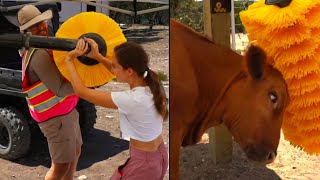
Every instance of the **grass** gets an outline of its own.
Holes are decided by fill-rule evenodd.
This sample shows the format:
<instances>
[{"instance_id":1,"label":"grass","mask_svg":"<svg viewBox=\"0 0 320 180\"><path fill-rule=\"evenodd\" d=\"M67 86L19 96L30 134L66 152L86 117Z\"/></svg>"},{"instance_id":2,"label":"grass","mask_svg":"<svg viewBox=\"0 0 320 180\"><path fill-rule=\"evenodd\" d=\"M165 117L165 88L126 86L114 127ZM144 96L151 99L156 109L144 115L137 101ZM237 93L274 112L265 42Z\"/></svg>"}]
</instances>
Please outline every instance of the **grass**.
<instances>
[{"instance_id":1,"label":"grass","mask_svg":"<svg viewBox=\"0 0 320 180\"><path fill-rule=\"evenodd\" d=\"M168 76L162 71L158 71L157 74L160 80L163 81L168 81Z\"/></svg>"}]
</instances>

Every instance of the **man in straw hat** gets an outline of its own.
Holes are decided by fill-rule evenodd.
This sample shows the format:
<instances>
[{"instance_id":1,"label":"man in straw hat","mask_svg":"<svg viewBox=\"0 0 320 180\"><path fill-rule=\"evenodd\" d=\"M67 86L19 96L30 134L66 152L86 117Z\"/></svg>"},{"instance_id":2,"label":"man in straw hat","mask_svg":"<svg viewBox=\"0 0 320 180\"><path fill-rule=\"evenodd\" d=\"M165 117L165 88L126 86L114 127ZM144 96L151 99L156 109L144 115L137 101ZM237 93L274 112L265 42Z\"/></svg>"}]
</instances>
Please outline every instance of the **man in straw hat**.
<instances>
[{"instance_id":1,"label":"man in straw hat","mask_svg":"<svg viewBox=\"0 0 320 180\"><path fill-rule=\"evenodd\" d=\"M70 83L65 80L57 68L53 60L51 50L30 48L23 53L22 66L22 76L23 82L22 89L27 95L26 99L28 103L30 113L33 119L37 121L40 128L47 139L52 164L44 179L48 180L59 179L72 180L81 151L82 139L79 123L79 115L76 109L76 105L78 101L78 96L74 95L74 92ZM52 18L52 11L48 10L42 13L34 5L27 5L18 11L18 20L21 32L28 32L34 35L48 36L48 27L46 21Z\"/></svg>"}]
</instances>

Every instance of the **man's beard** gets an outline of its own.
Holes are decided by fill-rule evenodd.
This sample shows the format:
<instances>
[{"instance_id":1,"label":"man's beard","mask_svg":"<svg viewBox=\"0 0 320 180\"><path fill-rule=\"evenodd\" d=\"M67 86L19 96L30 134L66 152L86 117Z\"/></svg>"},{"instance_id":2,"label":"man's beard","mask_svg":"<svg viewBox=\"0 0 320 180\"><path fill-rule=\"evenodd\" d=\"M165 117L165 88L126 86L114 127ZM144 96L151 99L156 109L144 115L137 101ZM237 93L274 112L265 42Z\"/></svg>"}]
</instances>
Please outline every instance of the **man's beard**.
<instances>
[{"instance_id":1,"label":"man's beard","mask_svg":"<svg viewBox=\"0 0 320 180\"><path fill-rule=\"evenodd\" d=\"M48 26L40 26L38 31L37 31L36 35L43 36L48 36Z\"/></svg>"},{"instance_id":2,"label":"man's beard","mask_svg":"<svg viewBox=\"0 0 320 180\"><path fill-rule=\"evenodd\" d=\"M40 32L39 30L39 35L42 36L48 36L48 30L41 30Z\"/></svg>"},{"instance_id":3,"label":"man's beard","mask_svg":"<svg viewBox=\"0 0 320 180\"><path fill-rule=\"evenodd\" d=\"M48 36L48 32L46 31L42 31L38 33L40 34L38 35L43 36Z\"/></svg>"}]
</instances>

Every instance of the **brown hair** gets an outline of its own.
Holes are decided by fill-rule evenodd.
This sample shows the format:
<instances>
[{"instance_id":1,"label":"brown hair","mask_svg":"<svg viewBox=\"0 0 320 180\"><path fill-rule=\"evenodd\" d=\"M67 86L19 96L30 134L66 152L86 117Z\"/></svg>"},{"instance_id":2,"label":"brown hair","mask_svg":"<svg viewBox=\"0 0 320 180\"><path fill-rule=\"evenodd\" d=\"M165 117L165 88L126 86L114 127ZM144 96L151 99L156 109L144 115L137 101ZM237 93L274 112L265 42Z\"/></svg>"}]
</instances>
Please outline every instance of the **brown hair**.
<instances>
[{"instance_id":1,"label":"brown hair","mask_svg":"<svg viewBox=\"0 0 320 180\"><path fill-rule=\"evenodd\" d=\"M157 110L162 116L166 120L168 116L167 101L166 95L162 84L159 78L155 72L148 68L149 58L142 46L136 43L131 42L127 42L115 47L115 54L120 65L125 69L132 68L139 76L143 78L145 71L148 71L147 75L144 79L147 84L150 88L153 95L153 99Z\"/></svg>"}]
</instances>

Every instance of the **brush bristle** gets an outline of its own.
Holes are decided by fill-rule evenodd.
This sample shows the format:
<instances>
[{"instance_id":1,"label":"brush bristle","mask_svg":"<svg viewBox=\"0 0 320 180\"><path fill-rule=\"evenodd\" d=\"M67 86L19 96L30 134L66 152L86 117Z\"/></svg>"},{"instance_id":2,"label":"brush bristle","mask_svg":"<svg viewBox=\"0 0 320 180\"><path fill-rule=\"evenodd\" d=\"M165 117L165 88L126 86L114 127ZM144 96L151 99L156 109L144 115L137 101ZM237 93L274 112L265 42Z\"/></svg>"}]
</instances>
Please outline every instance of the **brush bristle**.
<instances>
[{"instance_id":1,"label":"brush bristle","mask_svg":"<svg viewBox=\"0 0 320 180\"><path fill-rule=\"evenodd\" d=\"M121 29L115 21L106 15L101 13L91 12L84 12L79 14L72 17L62 24L56 34L56 37L65 38L69 38L78 39L82 35L88 33L96 33L100 35L105 41L107 45L107 57L112 57L114 53L114 48L117 46L127 41ZM110 72L100 63L92 66L88 66L83 64L79 61L75 59L74 63L77 71L81 79L84 83L86 87L96 87L105 84L114 78L114 75ZM70 78L66 68L65 59L68 52L62 51L53 51L54 57L55 62L58 68L61 73L66 79L70 80Z\"/></svg>"},{"instance_id":2,"label":"brush bristle","mask_svg":"<svg viewBox=\"0 0 320 180\"><path fill-rule=\"evenodd\" d=\"M320 65L319 61L320 53L320 26L319 22L320 12L320 1L304 0L292 0L289 6L282 8L276 6L264 4L264 0L260 0L252 5L247 10L240 13L240 18L247 31L248 35L250 41L254 41L258 46L262 47L273 60L273 66L279 70L283 75L287 85L290 98L290 104L286 109L283 121L282 129L286 140L290 141L292 145L301 149L310 154L315 154L320 155Z\"/></svg>"}]
</instances>

